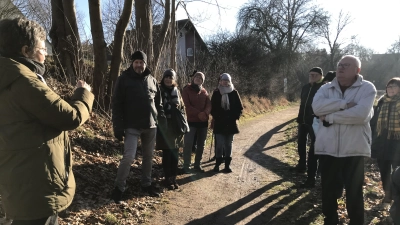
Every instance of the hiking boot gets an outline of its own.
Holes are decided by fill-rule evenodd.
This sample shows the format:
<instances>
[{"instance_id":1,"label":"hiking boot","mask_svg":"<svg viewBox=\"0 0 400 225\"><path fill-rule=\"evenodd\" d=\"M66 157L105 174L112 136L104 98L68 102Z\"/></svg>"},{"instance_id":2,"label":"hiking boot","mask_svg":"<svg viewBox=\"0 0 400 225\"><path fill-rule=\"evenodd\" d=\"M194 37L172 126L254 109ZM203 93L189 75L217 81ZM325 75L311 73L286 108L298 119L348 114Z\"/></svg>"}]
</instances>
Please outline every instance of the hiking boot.
<instances>
[{"instance_id":1,"label":"hiking boot","mask_svg":"<svg viewBox=\"0 0 400 225\"><path fill-rule=\"evenodd\" d=\"M193 170L200 173L204 173L205 172L203 168L202 169L201 165L195 165L193 168Z\"/></svg>"},{"instance_id":2,"label":"hiking boot","mask_svg":"<svg viewBox=\"0 0 400 225\"><path fill-rule=\"evenodd\" d=\"M232 171L230 167L230 165L232 158L230 157L226 157L224 158L225 160L225 167L223 171L223 172L227 173L231 173Z\"/></svg>"},{"instance_id":3,"label":"hiking boot","mask_svg":"<svg viewBox=\"0 0 400 225\"><path fill-rule=\"evenodd\" d=\"M174 188L174 187L173 183L171 179L173 178L171 177L166 177L164 181L163 182L164 186L169 190L173 190Z\"/></svg>"},{"instance_id":4,"label":"hiking boot","mask_svg":"<svg viewBox=\"0 0 400 225\"><path fill-rule=\"evenodd\" d=\"M288 170L293 171L300 173L305 173L306 171L306 167L304 166L297 165L294 167L292 167Z\"/></svg>"},{"instance_id":5,"label":"hiking boot","mask_svg":"<svg viewBox=\"0 0 400 225\"><path fill-rule=\"evenodd\" d=\"M314 188L315 186L315 180L307 179L304 183L300 185L300 188Z\"/></svg>"},{"instance_id":6,"label":"hiking boot","mask_svg":"<svg viewBox=\"0 0 400 225\"><path fill-rule=\"evenodd\" d=\"M149 185L151 186L143 187L143 186L141 187L142 191L147 193L150 197L160 197L160 193L153 189L156 189L152 186L154 185Z\"/></svg>"},{"instance_id":7,"label":"hiking boot","mask_svg":"<svg viewBox=\"0 0 400 225\"><path fill-rule=\"evenodd\" d=\"M121 204L122 200L121 202L123 192L119 190L121 189L117 188L119 187L115 187L112 192L111 197L114 201L117 204Z\"/></svg>"},{"instance_id":8,"label":"hiking boot","mask_svg":"<svg viewBox=\"0 0 400 225\"><path fill-rule=\"evenodd\" d=\"M174 177L172 177L172 183L174 187L174 189L179 189L179 185L178 185L176 180L176 176Z\"/></svg>"},{"instance_id":9,"label":"hiking boot","mask_svg":"<svg viewBox=\"0 0 400 225\"><path fill-rule=\"evenodd\" d=\"M213 169L214 172L219 172L219 167L222 163L222 157L218 157L220 158L216 158L216 163L214 168Z\"/></svg>"}]
</instances>

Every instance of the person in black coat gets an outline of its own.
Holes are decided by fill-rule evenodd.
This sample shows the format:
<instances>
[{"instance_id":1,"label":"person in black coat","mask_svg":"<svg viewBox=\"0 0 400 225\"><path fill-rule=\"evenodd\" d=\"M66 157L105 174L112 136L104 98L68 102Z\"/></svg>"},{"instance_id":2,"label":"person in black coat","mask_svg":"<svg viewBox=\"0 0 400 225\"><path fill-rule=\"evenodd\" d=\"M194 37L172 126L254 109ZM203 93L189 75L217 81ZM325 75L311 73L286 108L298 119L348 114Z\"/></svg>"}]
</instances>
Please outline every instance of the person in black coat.
<instances>
[{"instance_id":1,"label":"person in black coat","mask_svg":"<svg viewBox=\"0 0 400 225\"><path fill-rule=\"evenodd\" d=\"M172 69L168 69L164 71L162 81L161 79L160 87L163 105L164 113L166 117L166 122L162 125L158 126L156 142L156 149L160 149L163 151L162 158L162 165L165 177L164 184L169 190L178 189L179 187L176 180L178 166L179 148L183 146L184 141L183 139L184 133L182 133L180 129L175 129L178 127L176 117L173 116L174 112L173 110L179 110L182 114L186 115L183 101L176 80L176 72Z\"/></svg>"},{"instance_id":2,"label":"person in black coat","mask_svg":"<svg viewBox=\"0 0 400 225\"><path fill-rule=\"evenodd\" d=\"M234 87L231 81L231 77L228 73L223 73L220 77L218 88L214 91L211 100L212 109L211 110L211 114L214 120L214 125L213 132L216 138L216 163L213 171L218 172L223 159L222 158L223 151L225 154L225 165L224 172L232 172L230 165L232 158L232 153L233 135L239 133L239 131L237 123L241 115L243 110L243 106L238 92Z\"/></svg>"},{"instance_id":3,"label":"person in black coat","mask_svg":"<svg viewBox=\"0 0 400 225\"><path fill-rule=\"evenodd\" d=\"M381 177L382 184L385 194L383 201L383 203L391 203L392 199L391 181L390 177L393 170L400 165L400 77L394 77L387 83L386 90L386 94L380 98L374 112L374 116L370 121L372 133L371 158L376 158Z\"/></svg>"}]
</instances>

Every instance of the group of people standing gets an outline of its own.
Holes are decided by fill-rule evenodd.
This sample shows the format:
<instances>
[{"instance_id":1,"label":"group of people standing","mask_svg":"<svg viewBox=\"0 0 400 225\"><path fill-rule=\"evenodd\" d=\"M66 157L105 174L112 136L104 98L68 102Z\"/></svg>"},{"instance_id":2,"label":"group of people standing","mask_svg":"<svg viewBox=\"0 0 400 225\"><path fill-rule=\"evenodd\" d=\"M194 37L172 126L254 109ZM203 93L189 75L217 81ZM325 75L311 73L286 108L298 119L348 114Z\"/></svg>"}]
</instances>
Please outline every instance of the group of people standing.
<instances>
[{"instance_id":1,"label":"group of people standing","mask_svg":"<svg viewBox=\"0 0 400 225\"><path fill-rule=\"evenodd\" d=\"M303 188L314 188L318 170L321 174L322 198L322 209L324 216L324 225L339 224L337 199L343 196L343 187L346 191L346 207L351 224L364 224L364 203L363 194L364 172L364 157L370 157L375 158L380 172L383 189L385 194L382 203L392 203L391 214L395 224L400 224L400 170L395 170L400 164L400 78L396 77L389 80L386 86L386 93L379 99L375 108L376 89L372 83L363 79L361 73L361 62L356 56L346 55L338 62L336 71L330 71L324 78L322 69L318 67L312 68L309 72L309 83L303 87L301 94L301 103L297 120L298 124L298 146L299 162L290 170L302 173L307 172L307 180L299 186ZM308 140L310 144L307 158L306 148Z\"/></svg>"},{"instance_id":2,"label":"group of people standing","mask_svg":"<svg viewBox=\"0 0 400 225\"><path fill-rule=\"evenodd\" d=\"M225 172L231 172L230 166L232 151L233 135L239 132L237 123L242 113L243 108L239 94L234 88L231 76L226 73L219 75L218 86L214 91L211 99L203 85L205 80L205 74L197 71L193 74L191 82L183 88L181 92L177 82L177 73L172 69L166 69L159 84L153 76L147 66L147 55L141 51L136 51L131 55L132 65L123 72L116 82L112 104L112 118L115 137L120 141L124 141L124 152L118 170L114 189L112 193L112 199L117 203L121 202L132 162L135 158L139 137L141 138L142 153L143 157L141 186L143 191L154 197L159 197L159 192L151 182L151 171L154 148L162 150L162 165L165 177L163 182L166 187L171 190L180 188L176 179L178 171L179 148L183 147L183 173L204 172L201 163L209 125L209 118L211 113L214 121L214 127L213 131L217 138L216 155L216 164L213 171L219 172L219 167L222 162L222 152L224 152ZM195 142L197 146L194 159L193 168L191 168L192 148Z\"/></svg>"}]
</instances>

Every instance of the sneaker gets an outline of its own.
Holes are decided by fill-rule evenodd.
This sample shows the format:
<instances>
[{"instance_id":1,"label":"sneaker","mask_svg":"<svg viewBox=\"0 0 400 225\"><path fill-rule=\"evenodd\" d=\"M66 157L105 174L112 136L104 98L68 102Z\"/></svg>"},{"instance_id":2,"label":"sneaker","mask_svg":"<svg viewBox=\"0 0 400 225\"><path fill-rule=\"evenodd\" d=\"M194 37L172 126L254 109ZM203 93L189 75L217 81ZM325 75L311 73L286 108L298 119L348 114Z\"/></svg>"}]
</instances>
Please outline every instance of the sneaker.
<instances>
[{"instance_id":1,"label":"sneaker","mask_svg":"<svg viewBox=\"0 0 400 225\"><path fill-rule=\"evenodd\" d=\"M114 201L117 204L121 204L122 200L121 202L123 192L121 191L119 191L121 190L117 187L116 186L112 192L111 197Z\"/></svg>"},{"instance_id":2,"label":"sneaker","mask_svg":"<svg viewBox=\"0 0 400 225\"><path fill-rule=\"evenodd\" d=\"M294 167L292 167L288 170L293 171L300 173L305 173L306 171L306 167L304 166L297 165Z\"/></svg>"},{"instance_id":3,"label":"sneaker","mask_svg":"<svg viewBox=\"0 0 400 225\"><path fill-rule=\"evenodd\" d=\"M160 197L160 193L155 190L154 189L153 185L149 185L151 186L143 187L143 186L141 187L142 191L147 193L150 197Z\"/></svg>"},{"instance_id":4,"label":"sneaker","mask_svg":"<svg viewBox=\"0 0 400 225\"><path fill-rule=\"evenodd\" d=\"M300 185L300 188L314 188L315 186L315 180L311 180L307 179L304 183Z\"/></svg>"},{"instance_id":5,"label":"sneaker","mask_svg":"<svg viewBox=\"0 0 400 225\"><path fill-rule=\"evenodd\" d=\"M199 165L198 166L194 166L193 169L195 171L200 173L204 173L205 172L203 168Z\"/></svg>"}]
</instances>

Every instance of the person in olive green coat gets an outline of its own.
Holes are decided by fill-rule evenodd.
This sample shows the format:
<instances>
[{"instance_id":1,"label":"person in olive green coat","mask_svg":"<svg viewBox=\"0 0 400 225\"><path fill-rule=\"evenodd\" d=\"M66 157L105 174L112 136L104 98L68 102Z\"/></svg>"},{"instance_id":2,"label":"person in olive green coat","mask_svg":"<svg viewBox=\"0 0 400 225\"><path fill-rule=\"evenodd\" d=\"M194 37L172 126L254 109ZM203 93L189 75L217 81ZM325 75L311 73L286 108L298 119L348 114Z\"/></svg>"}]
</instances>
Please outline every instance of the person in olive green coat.
<instances>
[{"instance_id":1,"label":"person in olive green coat","mask_svg":"<svg viewBox=\"0 0 400 225\"><path fill-rule=\"evenodd\" d=\"M13 219L13 224L57 224L57 213L67 208L73 200L76 185L72 171L72 156L70 143L67 132L80 126L90 117L94 96L90 91L91 87L83 81L79 81L73 94L71 102L67 103L47 86L42 76L45 70L44 61L47 54L45 45L46 35L44 29L35 22L26 19L18 18L0 20L0 146L0 188L1 202L7 217Z\"/></svg>"}]
</instances>

